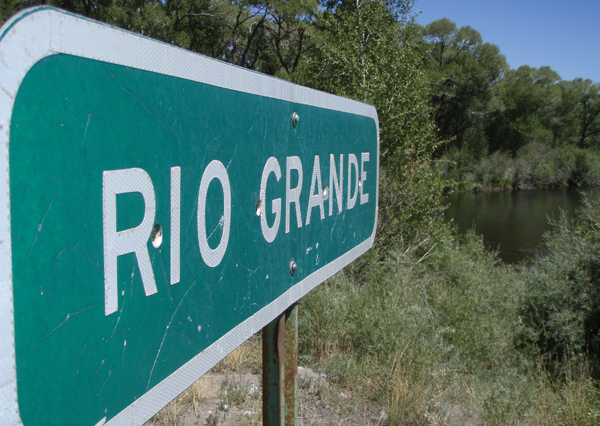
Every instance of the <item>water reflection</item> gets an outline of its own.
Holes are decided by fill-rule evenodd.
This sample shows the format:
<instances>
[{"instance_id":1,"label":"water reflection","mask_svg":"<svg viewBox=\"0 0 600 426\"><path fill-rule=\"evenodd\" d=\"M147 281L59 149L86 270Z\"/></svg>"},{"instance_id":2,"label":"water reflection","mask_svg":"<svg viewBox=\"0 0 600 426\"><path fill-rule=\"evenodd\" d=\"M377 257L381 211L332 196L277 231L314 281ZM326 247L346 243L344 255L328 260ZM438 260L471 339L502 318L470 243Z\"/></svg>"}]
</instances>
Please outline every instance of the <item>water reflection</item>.
<instances>
[{"instance_id":1,"label":"water reflection","mask_svg":"<svg viewBox=\"0 0 600 426\"><path fill-rule=\"evenodd\" d=\"M446 221L453 220L458 226L458 230L462 234L469 229L474 228L476 232L483 235L486 247L499 250L499 255L504 262L511 263L516 263L522 260L531 260L536 252L544 250L542 235L551 228L548 222L548 216L558 218L560 209L564 210L569 217L573 217L575 211L582 203L581 191L587 192L589 196L598 198L598 193L596 189L565 188L556 190L542 190L503 192L486 192L478 194L466 193L453 194L448 199L449 206L445 213Z\"/></svg>"}]
</instances>

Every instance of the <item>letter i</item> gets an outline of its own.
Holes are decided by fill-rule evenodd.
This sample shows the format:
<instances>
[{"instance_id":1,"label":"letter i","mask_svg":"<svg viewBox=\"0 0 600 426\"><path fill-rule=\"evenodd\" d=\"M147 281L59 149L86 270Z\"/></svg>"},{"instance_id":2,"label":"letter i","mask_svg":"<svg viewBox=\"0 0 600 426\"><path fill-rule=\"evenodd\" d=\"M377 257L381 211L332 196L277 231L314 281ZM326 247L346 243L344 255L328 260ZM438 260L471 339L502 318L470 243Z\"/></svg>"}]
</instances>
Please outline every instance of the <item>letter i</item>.
<instances>
[{"instance_id":1,"label":"letter i","mask_svg":"<svg viewBox=\"0 0 600 426\"><path fill-rule=\"evenodd\" d=\"M171 170L171 220L170 269L171 285L178 283L180 280L180 207L181 180L181 167L173 167Z\"/></svg>"}]
</instances>

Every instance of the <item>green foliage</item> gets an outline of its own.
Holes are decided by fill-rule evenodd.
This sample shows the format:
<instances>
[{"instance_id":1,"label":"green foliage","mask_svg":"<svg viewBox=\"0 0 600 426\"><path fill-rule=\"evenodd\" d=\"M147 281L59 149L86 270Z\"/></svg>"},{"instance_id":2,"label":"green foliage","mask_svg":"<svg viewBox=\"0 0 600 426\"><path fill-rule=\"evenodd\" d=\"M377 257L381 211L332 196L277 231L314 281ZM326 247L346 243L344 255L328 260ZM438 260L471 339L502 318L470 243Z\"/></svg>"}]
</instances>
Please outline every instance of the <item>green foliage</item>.
<instances>
[{"instance_id":1,"label":"green foliage","mask_svg":"<svg viewBox=\"0 0 600 426\"><path fill-rule=\"evenodd\" d=\"M585 183L588 166L576 160L576 172L572 173L566 165L571 159L561 160L559 153L568 153L570 147L597 149L600 144L600 84L579 78L572 81L562 81L557 73L546 66L538 69L524 65L515 70L509 69L497 46L484 42L477 31L468 26L460 28L446 18L433 22L421 29L422 36L419 46L424 58L424 69L430 82L429 95L438 139L447 142L450 148L455 147L461 152L438 151L446 176L455 181L464 182L475 178L478 184L489 185L507 185L511 179L518 186L519 182L528 180L527 185L563 186L567 184ZM553 160L540 165L537 178L527 164L517 164L514 178L500 176L506 170L488 171L493 162L500 168L507 165L497 159L481 160L497 151L515 155L530 144L544 144L555 150ZM470 167L463 163L468 156L473 160ZM480 169L479 176L472 176L473 168ZM554 167L560 167L561 173L554 173ZM584 161L587 154L579 157ZM458 157L462 158L460 162L454 161Z\"/></svg>"},{"instance_id":2,"label":"green foliage","mask_svg":"<svg viewBox=\"0 0 600 426\"><path fill-rule=\"evenodd\" d=\"M553 151L549 146L539 143L532 143L525 146L518 151L515 161L515 183L520 186L530 187L534 185L536 171L539 165L545 162L551 155Z\"/></svg>"},{"instance_id":3,"label":"green foliage","mask_svg":"<svg viewBox=\"0 0 600 426\"><path fill-rule=\"evenodd\" d=\"M8 19L12 15L25 6L23 1L13 0L15 1L5 1L0 3L0 23L2 23Z\"/></svg>"},{"instance_id":4,"label":"green foliage","mask_svg":"<svg viewBox=\"0 0 600 426\"><path fill-rule=\"evenodd\" d=\"M532 344L547 357L560 360L565 354L576 353L588 353L595 361L600 358L600 203L586 199L585 206L575 221L569 221L564 214L554 223L554 231L545 236L549 254L524 274L526 286L523 305L520 309L521 327L518 341L523 345Z\"/></svg>"},{"instance_id":5,"label":"green foliage","mask_svg":"<svg viewBox=\"0 0 600 426\"><path fill-rule=\"evenodd\" d=\"M459 150L455 147L448 150L440 159L441 173L448 181L459 182L467 182L466 190L476 183L493 188L523 188L544 187L557 188L569 186L596 185L600 176L600 154L594 149L580 149L571 145L559 146L555 148L542 143L532 142L522 147L514 157L506 153L497 151L488 156L476 161L471 153L466 149Z\"/></svg>"},{"instance_id":6,"label":"green foliage","mask_svg":"<svg viewBox=\"0 0 600 426\"><path fill-rule=\"evenodd\" d=\"M593 425L600 412L600 398L585 357L567 357L558 373L546 364L539 364L537 354L519 350L514 344L521 332L518 314L522 306L525 289L521 271L501 264L494 254L485 251L481 240L472 232L459 244L448 237L431 249L426 243L394 248L383 261L369 265L361 282L352 274L342 272L301 300L299 338L301 362L327 373L329 381L383 405L392 425L435 424L476 424ZM600 230L600 215L593 226L585 228Z\"/></svg>"},{"instance_id":7,"label":"green foliage","mask_svg":"<svg viewBox=\"0 0 600 426\"><path fill-rule=\"evenodd\" d=\"M480 34L470 26L458 29L454 23L445 18L429 24L422 29L423 39L427 42L421 48L425 56L425 67L430 83L430 97L434 112L434 117L439 139L450 140L458 147L462 147L464 132L468 129L479 126L486 121L488 116L493 109L493 84L502 74L507 67L506 63L497 46L483 42Z\"/></svg>"},{"instance_id":8,"label":"green foliage","mask_svg":"<svg viewBox=\"0 0 600 426\"><path fill-rule=\"evenodd\" d=\"M347 274L339 274L329 283L308 295L301 303L300 348L305 360L324 364L332 378L342 385L353 386L365 386L365 378L378 377L379 383L373 385L374 397L381 397L392 391L392 373L399 356L418 359L422 372L440 367L482 372L494 365L503 363L512 347L512 335L509 329L497 325L508 323L514 316L520 286L509 268L500 268L493 254L485 253L481 240L471 234L461 248L450 242L441 243L426 252L422 245L395 249L383 263L370 265L366 273L367 285L360 284ZM498 298L498 293L508 297Z\"/></svg>"},{"instance_id":9,"label":"green foliage","mask_svg":"<svg viewBox=\"0 0 600 426\"><path fill-rule=\"evenodd\" d=\"M31 1L9 0L0 8L0 18L5 19L22 8L39 4L46 4L58 7L172 44L244 67L272 75L288 76L294 73L307 53L313 48L314 22L319 13L317 0L297 0L290 2L283 0L268 0L261 2L242 0L229 1L221 0L123 0L118 2L113 0L35 0Z\"/></svg>"},{"instance_id":10,"label":"green foliage","mask_svg":"<svg viewBox=\"0 0 600 426\"><path fill-rule=\"evenodd\" d=\"M318 24L321 33L314 52L295 81L339 95L370 103L376 107L379 119L381 162L379 201L378 236L376 247L362 263L366 263L371 257L378 258L400 241L411 240L442 225L438 220L442 211L440 200L443 183L431 162L431 155L438 146L434 137L429 108L426 103L427 81L421 70L421 56L417 48L417 29L404 15L398 15L398 10L408 11L410 3L397 2L392 5L382 0L360 0L355 2L327 3L327 9Z\"/></svg>"},{"instance_id":11,"label":"green foliage","mask_svg":"<svg viewBox=\"0 0 600 426\"><path fill-rule=\"evenodd\" d=\"M568 119L574 122L576 133L572 135L572 140L581 148L588 146L597 145L600 141L600 83L595 83L588 79L577 78L570 82L562 82L563 96L564 101L563 110Z\"/></svg>"},{"instance_id":12,"label":"green foliage","mask_svg":"<svg viewBox=\"0 0 600 426\"><path fill-rule=\"evenodd\" d=\"M511 157L504 153L497 151L490 156L482 159L480 163L475 166L474 173L477 180L487 186L499 186L500 182L502 181L506 182L506 178L512 180L512 176L514 175L513 162Z\"/></svg>"},{"instance_id":13,"label":"green foliage","mask_svg":"<svg viewBox=\"0 0 600 426\"><path fill-rule=\"evenodd\" d=\"M321 90L372 104L376 107L380 122L382 162L387 166L399 167L411 161L400 154L408 154L418 158L426 156L435 148L431 140L432 125L428 117L429 110L423 101L426 95L427 85L424 75L419 69L421 59L413 39L415 28L411 25L402 26L395 20L394 11L389 9L383 1L363 1L343 3L344 7L338 7L337 12L326 11L319 23L322 33L314 55L309 59L304 77L299 82Z\"/></svg>"}]
</instances>

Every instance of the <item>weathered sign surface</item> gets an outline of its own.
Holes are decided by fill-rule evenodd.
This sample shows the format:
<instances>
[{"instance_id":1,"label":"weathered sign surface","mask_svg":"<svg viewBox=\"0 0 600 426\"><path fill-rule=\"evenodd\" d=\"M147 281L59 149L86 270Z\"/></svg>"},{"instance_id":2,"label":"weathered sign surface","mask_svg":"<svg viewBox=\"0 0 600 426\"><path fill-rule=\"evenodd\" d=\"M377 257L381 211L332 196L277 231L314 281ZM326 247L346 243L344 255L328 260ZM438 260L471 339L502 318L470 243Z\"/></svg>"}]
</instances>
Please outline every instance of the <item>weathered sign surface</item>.
<instances>
[{"instance_id":1,"label":"weathered sign surface","mask_svg":"<svg viewBox=\"0 0 600 426\"><path fill-rule=\"evenodd\" d=\"M235 348L320 283L368 250L373 242L377 217L378 171L378 120L373 107L315 91L242 69L51 8L42 7L22 12L0 29L0 423L34 425L141 424Z\"/></svg>"}]
</instances>

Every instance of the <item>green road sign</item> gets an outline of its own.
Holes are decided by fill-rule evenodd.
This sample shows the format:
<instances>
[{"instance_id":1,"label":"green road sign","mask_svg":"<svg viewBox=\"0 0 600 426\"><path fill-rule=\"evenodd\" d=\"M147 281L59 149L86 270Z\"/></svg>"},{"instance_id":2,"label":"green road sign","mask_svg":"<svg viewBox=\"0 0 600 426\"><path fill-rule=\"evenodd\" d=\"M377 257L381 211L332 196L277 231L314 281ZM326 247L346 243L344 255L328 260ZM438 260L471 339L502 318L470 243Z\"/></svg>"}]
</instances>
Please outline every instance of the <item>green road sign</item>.
<instances>
[{"instance_id":1,"label":"green road sign","mask_svg":"<svg viewBox=\"0 0 600 426\"><path fill-rule=\"evenodd\" d=\"M378 123L375 108L258 74L57 10L43 7L22 12L2 27L0 37L0 424L36 425L142 424L235 348L319 284L372 247L376 227L378 187Z\"/></svg>"}]
</instances>

